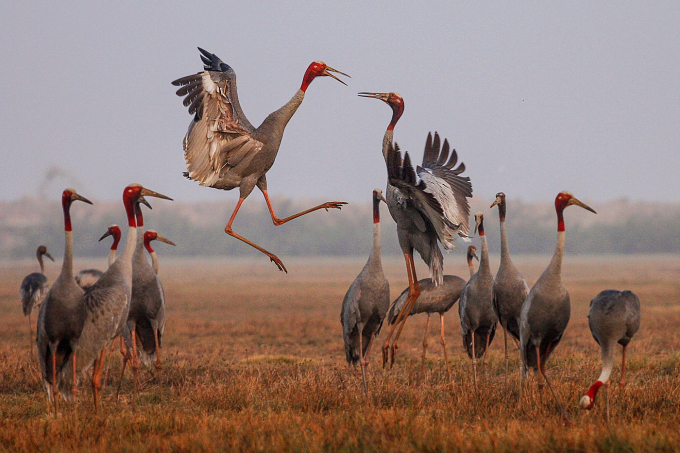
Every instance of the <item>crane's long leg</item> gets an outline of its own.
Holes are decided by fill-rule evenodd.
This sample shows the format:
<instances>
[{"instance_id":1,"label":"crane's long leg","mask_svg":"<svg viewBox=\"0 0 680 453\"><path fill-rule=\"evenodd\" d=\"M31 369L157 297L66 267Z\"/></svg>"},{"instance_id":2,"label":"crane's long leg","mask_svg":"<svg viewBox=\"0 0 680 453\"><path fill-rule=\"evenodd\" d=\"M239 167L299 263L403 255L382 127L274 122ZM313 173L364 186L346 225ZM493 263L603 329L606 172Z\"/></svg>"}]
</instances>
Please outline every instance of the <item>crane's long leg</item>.
<instances>
[{"instance_id":1,"label":"crane's long leg","mask_svg":"<svg viewBox=\"0 0 680 453\"><path fill-rule=\"evenodd\" d=\"M77 372L76 355L75 350L72 355L72 395L74 406L75 407L76 400L77 386Z\"/></svg>"},{"instance_id":2,"label":"crane's long leg","mask_svg":"<svg viewBox=\"0 0 680 453\"><path fill-rule=\"evenodd\" d=\"M475 345L475 336L476 336L474 332L472 332L472 362L473 376L473 380L475 392L479 391L478 390L477 383L477 376L476 369L477 361Z\"/></svg>"},{"instance_id":3,"label":"crane's long leg","mask_svg":"<svg viewBox=\"0 0 680 453\"><path fill-rule=\"evenodd\" d=\"M105 346L102 350L99 356L95 361L92 379L93 397L95 414L99 413L98 412L98 408L99 392L101 388L101 377L104 359L106 354L107 349Z\"/></svg>"},{"instance_id":4,"label":"crane's long leg","mask_svg":"<svg viewBox=\"0 0 680 453\"><path fill-rule=\"evenodd\" d=\"M424 380L425 372L425 368L426 354L428 343L429 330L430 326L430 322L431 318L430 313L427 313L427 318L426 327L423 339L423 350L421 368L421 373Z\"/></svg>"},{"instance_id":5,"label":"crane's long leg","mask_svg":"<svg viewBox=\"0 0 680 453\"><path fill-rule=\"evenodd\" d=\"M160 372L162 368L161 361L161 351L159 342L158 337L158 330L154 328L154 336L156 352L156 356L155 367L158 373L159 372Z\"/></svg>"},{"instance_id":6,"label":"crane's long leg","mask_svg":"<svg viewBox=\"0 0 680 453\"><path fill-rule=\"evenodd\" d=\"M277 265L278 269L287 273L287 271L281 260L275 255L269 252L263 248L259 246L237 234L232 230L231 226L233 222L240 207L244 200L244 198L240 198L233 213L228 223L225 228L225 233L240 240L253 247L260 251L269 257L271 261Z\"/></svg>"},{"instance_id":7,"label":"crane's long leg","mask_svg":"<svg viewBox=\"0 0 680 453\"><path fill-rule=\"evenodd\" d=\"M508 382L508 357L507 336L507 332L505 328L503 328L504 337L504 341L505 361L505 384L507 388Z\"/></svg>"},{"instance_id":8,"label":"crane's long leg","mask_svg":"<svg viewBox=\"0 0 680 453\"><path fill-rule=\"evenodd\" d=\"M623 346L622 353L622 362L621 377L619 383L619 389L623 389L625 385L625 364L626 350L626 346Z\"/></svg>"},{"instance_id":9,"label":"crane's long leg","mask_svg":"<svg viewBox=\"0 0 680 453\"><path fill-rule=\"evenodd\" d=\"M406 254L406 258L408 269L410 269L410 281L409 283L410 287L409 298L404 306L405 315L402 319L401 324L397 332L391 347L391 360L390 365L392 366L395 360L396 352L398 348L398 340L405 324L421 292L416 275L415 264L412 255Z\"/></svg>"},{"instance_id":10,"label":"crane's long leg","mask_svg":"<svg viewBox=\"0 0 680 453\"><path fill-rule=\"evenodd\" d=\"M58 413L58 395L57 382L56 359L56 355L54 350L51 355L52 355L52 387L54 403L55 413L55 418Z\"/></svg>"},{"instance_id":11,"label":"crane's long leg","mask_svg":"<svg viewBox=\"0 0 680 453\"><path fill-rule=\"evenodd\" d=\"M32 360L34 356L33 347L33 342L34 344L32 330L31 313L29 313L28 318L29 333L30 351L31 356L30 354L31 359L29 363L32 364Z\"/></svg>"},{"instance_id":12,"label":"crane's long leg","mask_svg":"<svg viewBox=\"0 0 680 453\"><path fill-rule=\"evenodd\" d=\"M132 343L132 360L131 366L133 370L134 390L133 397L133 401L136 405L137 398L138 388L138 373L139 365L137 344L136 331L136 326L135 329L131 329Z\"/></svg>"},{"instance_id":13,"label":"crane's long leg","mask_svg":"<svg viewBox=\"0 0 680 453\"><path fill-rule=\"evenodd\" d=\"M309 213L320 209L324 209L327 211L331 208L337 209L341 209L343 205L347 204L347 202L327 202L283 219L279 219L275 214L270 200L268 194L267 190L262 190L264 196L272 219L273 223L278 226L283 224L289 221Z\"/></svg>"},{"instance_id":14,"label":"crane's long leg","mask_svg":"<svg viewBox=\"0 0 680 453\"><path fill-rule=\"evenodd\" d=\"M359 324L358 327L359 340L360 356L360 364L362 375L362 390L364 394L367 394L366 373L366 366L363 348L363 325Z\"/></svg>"},{"instance_id":15,"label":"crane's long leg","mask_svg":"<svg viewBox=\"0 0 680 453\"><path fill-rule=\"evenodd\" d=\"M440 312L440 333L441 337L440 340L443 350L445 363L447 371L447 376L450 385L452 382L451 373L447 355L446 344L444 333L444 314Z\"/></svg>"},{"instance_id":16,"label":"crane's long leg","mask_svg":"<svg viewBox=\"0 0 680 453\"><path fill-rule=\"evenodd\" d=\"M542 375L553 397L559 408L564 421L567 426L572 425L562 405L556 395L550 381L547 376L545 369L545 359L541 360L540 351L538 346L536 346L537 362L539 369L540 374ZM547 358L548 355L546 351L545 357ZM550 344L547 349L548 351L550 348Z\"/></svg>"},{"instance_id":17,"label":"crane's long leg","mask_svg":"<svg viewBox=\"0 0 680 453\"><path fill-rule=\"evenodd\" d=\"M412 275L409 260L410 255L404 254L407 270L407 275L409 282L410 293L408 298L402 307L386 339L382 349L383 355L383 369L388 361L389 357L390 340L396 329L399 323L409 315L412 307L408 307L413 297L413 288L414 276Z\"/></svg>"},{"instance_id":18,"label":"crane's long leg","mask_svg":"<svg viewBox=\"0 0 680 453\"><path fill-rule=\"evenodd\" d=\"M609 380L605 383L606 389L606 417L607 423L609 426L610 420L610 394L609 389L610 391L610 382Z\"/></svg>"}]
</instances>

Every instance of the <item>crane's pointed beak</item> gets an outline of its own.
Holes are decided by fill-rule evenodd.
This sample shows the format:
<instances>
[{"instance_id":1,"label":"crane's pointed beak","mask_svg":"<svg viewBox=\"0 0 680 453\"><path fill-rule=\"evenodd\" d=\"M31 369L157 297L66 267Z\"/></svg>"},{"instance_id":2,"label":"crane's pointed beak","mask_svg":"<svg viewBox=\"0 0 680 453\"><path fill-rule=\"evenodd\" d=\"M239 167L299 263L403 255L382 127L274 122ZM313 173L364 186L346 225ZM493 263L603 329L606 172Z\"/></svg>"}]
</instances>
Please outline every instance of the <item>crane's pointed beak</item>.
<instances>
[{"instance_id":1,"label":"crane's pointed beak","mask_svg":"<svg viewBox=\"0 0 680 453\"><path fill-rule=\"evenodd\" d=\"M84 197L74 192L71 196L71 201L76 201L76 200L84 202L88 204L93 205L93 204L91 201Z\"/></svg>"},{"instance_id":2,"label":"crane's pointed beak","mask_svg":"<svg viewBox=\"0 0 680 453\"><path fill-rule=\"evenodd\" d=\"M568 205L575 205L583 208L593 213L597 214L595 210L588 206L584 203L574 197L573 197L569 200Z\"/></svg>"},{"instance_id":3,"label":"crane's pointed beak","mask_svg":"<svg viewBox=\"0 0 680 453\"><path fill-rule=\"evenodd\" d=\"M153 209L152 207L146 199L143 196L139 198L137 202L139 204L143 204L149 208L149 209Z\"/></svg>"},{"instance_id":4,"label":"crane's pointed beak","mask_svg":"<svg viewBox=\"0 0 680 453\"><path fill-rule=\"evenodd\" d=\"M49 252L46 252L43 254L51 260L54 261L54 259Z\"/></svg>"},{"instance_id":5,"label":"crane's pointed beak","mask_svg":"<svg viewBox=\"0 0 680 453\"><path fill-rule=\"evenodd\" d=\"M479 260L478 256L474 250L472 253L473 258L474 257L479 263Z\"/></svg>"},{"instance_id":6,"label":"crane's pointed beak","mask_svg":"<svg viewBox=\"0 0 680 453\"><path fill-rule=\"evenodd\" d=\"M382 201L386 204L387 204L387 200L386 199L383 195L382 193L378 192L377 194L377 198L381 201Z\"/></svg>"},{"instance_id":7,"label":"crane's pointed beak","mask_svg":"<svg viewBox=\"0 0 680 453\"><path fill-rule=\"evenodd\" d=\"M176 246L176 244L164 237L159 234L157 234L156 237L157 240L161 241L173 246Z\"/></svg>"},{"instance_id":8,"label":"crane's pointed beak","mask_svg":"<svg viewBox=\"0 0 680 453\"><path fill-rule=\"evenodd\" d=\"M112 233L110 230L107 230L100 238L98 241L99 242L106 238L107 237L113 234Z\"/></svg>"},{"instance_id":9,"label":"crane's pointed beak","mask_svg":"<svg viewBox=\"0 0 680 453\"><path fill-rule=\"evenodd\" d=\"M384 102L388 102L388 98L389 94L387 93L382 93L364 92L360 92L359 91L358 96L362 97L378 99L384 101Z\"/></svg>"},{"instance_id":10,"label":"crane's pointed beak","mask_svg":"<svg viewBox=\"0 0 680 453\"><path fill-rule=\"evenodd\" d=\"M342 72L328 66L327 65L322 75L324 76L328 76L334 79L347 86L347 83L337 77L333 74L332 75L333 72L350 78L352 77Z\"/></svg>"},{"instance_id":11,"label":"crane's pointed beak","mask_svg":"<svg viewBox=\"0 0 680 453\"><path fill-rule=\"evenodd\" d=\"M496 197L495 201L494 201L490 207L491 208L492 208L497 205L499 205L502 201L501 197Z\"/></svg>"},{"instance_id":12,"label":"crane's pointed beak","mask_svg":"<svg viewBox=\"0 0 680 453\"><path fill-rule=\"evenodd\" d=\"M140 191L141 195L140 201L143 197L148 196L170 200L170 201L174 201L173 199L167 196L151 190L144 188L142 188L141 193Z\"/></svg>"}]
</instances>

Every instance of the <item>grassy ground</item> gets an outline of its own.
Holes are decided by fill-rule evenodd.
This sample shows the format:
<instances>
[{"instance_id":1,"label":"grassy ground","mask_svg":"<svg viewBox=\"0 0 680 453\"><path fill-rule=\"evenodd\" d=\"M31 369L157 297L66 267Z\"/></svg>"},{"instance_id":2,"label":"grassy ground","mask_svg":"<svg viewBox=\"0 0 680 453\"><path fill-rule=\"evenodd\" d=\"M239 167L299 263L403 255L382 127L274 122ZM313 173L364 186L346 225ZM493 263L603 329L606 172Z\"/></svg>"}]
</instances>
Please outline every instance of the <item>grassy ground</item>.
<instances>
[{"instance_id":1,"label":"grassy ground","mask_svg":"<svg viewBox=\"0 0 680 453\"><path fill-rule=\"evenodd\" d=\"M18 292L20 280L36 266L31 261L0 264L0 449L6 451L444 451L680 451L680 257L566 257L563 276L572 298L572 318L564 337L548 364L548 374L573 423L566 428L547 389L539 393L534 378L518 405L518 350L511 347L511 377L505 382L502 332L492 344L477 393L472 384L470 363L462 348L456 305L447 317L446 330L453 383L448 383L436 326L432 328L425 375L419 373L424 316L409 318L394 368L383 372L377 347L373 350L368 395L362 396L360 372L346 366L339 318L340 306L346 290L365 260L284 259L290 274L281 274L264 258L165 261L161 263L168 311L162 372L158 375L143 369L141 391L136 405L132 403L132 380L126 376L119 401L113 397L121 362L117 352L106 360L110 370L104 386L102 411L94 415L88 383L81 384L76 407L63 404L56 419L46 402L35 359L30 358L27 320L21 313ZM623 390L611 385L611 424L606 423L603 390L593 411L580 411L578 400L600 373L599 351L588 329L586 316L590 299L606 288L633 289L642 300L642 326L628 349L627 384ZM407 285L401 258L384 260L393 298ZM550 258L519 257L514 260L532 285ZM446 257L445 272L464 276L468 273L459 252ZM47 273L52 282L61 266L49 262ZM618 354L612 383L618 382L621 358ZM103 262L76 262L77 269ZM420 277L427 276L424 267L418 267Z\"/></svg>"}]
</instances>

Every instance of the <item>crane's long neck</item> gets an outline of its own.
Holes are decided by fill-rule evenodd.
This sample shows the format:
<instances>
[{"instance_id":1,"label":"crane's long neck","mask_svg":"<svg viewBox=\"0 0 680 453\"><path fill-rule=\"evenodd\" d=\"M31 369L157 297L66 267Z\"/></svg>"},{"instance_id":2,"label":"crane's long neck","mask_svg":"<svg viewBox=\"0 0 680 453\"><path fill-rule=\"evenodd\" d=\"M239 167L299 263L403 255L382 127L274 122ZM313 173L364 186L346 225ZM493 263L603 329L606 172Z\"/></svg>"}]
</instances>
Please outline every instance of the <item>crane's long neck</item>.
<instances>
[{"instance_id":1,"label":"crane's long neck","mask_svg":"<svg viewBox=\"0 0 680 453\"><path fill-rule=\"evenodd\" d=\"M116 256L116 250L115 248L111 248L109 253L108 264L110 266L115 262Z\"/></svg>"},{"instance_id":2,"label":"crane's long neck","mask_svg":"<svg viewBox=\"0 0 680 453\"><path fill-rule=\"evenodd\" d=\"M387 161L387 155L389 147L393 145L393 140L394 132L392 123L390 123L383 137L382 152L386 163Z\"/></svg>"},{"instance_id":3,"label":"crane's long neck","mask_svg":"<svg viewBox=\"0 0 680 453\"><path fill-rule=\"evenodd\" d=\"M560 278L561 274L561 268L564 250L565 242L565 229L563 215L562 210L557 210L558 218L558 228L556 246L555 251L550 264L549 267L550 272Z\"/></svg>"},{"instance_id":4,"label":"crane's long neck","mask_svg":"<svg viewBox=\"0 0 680 453\"><path fill-rule=\"evenodd\" d=\"M155 274L157 275L159 271L159 261L156 253L153 249L152 251L151 249L150 254L152 262L152 267Z\"/></svg>"},{"instance_id":5,"label":"crane's long neck","mask_svg":"<svg viewBox=\"0 0 680 453\"><path fill-rule=\"evenodd\" d=\"M468 260L469 273L470 277L471 278L475 273L474 265L471 257L469 257Z\"/></svg>"},{"instance_id":6,"label":"crane's long neck","mask_svg":"<svg viewBox=\"0 0 680 453\"><path fill-rule=\"evenodd\" d=\"M481 241L482 248L480 262L478 271L480 275L486 274L491 275L488 253L488 246L486 238L484 231L483 223L480 223L478 229Z\"/></svg>"},{"instance_id":7,"label":"crane's long neck","mask_svg":"<svg viewBox=\"0 0 680 453\"><path fill-rule=\"evenodd\" d=\"M381 267L381 243L380 220L380 215L379 206L380 200L374 196L373 201L373 246L369 258L369 262L373 262L373 263Z\"/></svg>"},{"instance_id":8,"label":"crane's long neck","mask_svg":"<svg viewBox=\"0 0 680 453\"><path fill-rule=\"evenodd\" d=\"M269 134L270 132L270 139L278 140L280 142L287 124L301 104L304 99L305 93L302 89L299 89L293 97L284 105L279 109L273 112L266 118L258 129L266 129Z\"/></svg>"},{"instance_id":9,"label":"crane's long neck","mask_svg":"<svg viewBox=\"0 0 680 453\"><path fill-rule=\"evenodd\" d=\"M132 260L135 252L137 240L137 231L135 215L135 203L126 202L125 204L128 220L129 230L125 245L123 250L115 261L121 269L130 284L132 280Z\"/></svg>"},{"instance_id":10,"label":"crane's long neck","mask_svg":"<svg viewBox=\"0 0 680 453\"><path fill-rule=\"evenodd\" d=\"M62 200L62 204L64 217L65 243L65 248L61 274L70 279L73 279L73 274L72 270L73 266L73 245L72 228L70 214L70 201Z\"/></svg>"},{"instance_id":11,"label":"crane's long neck","mask_svg":"<svg viewBox=\"0 0 680 453\"><path fill-rule=\"evenodd\" d=\"M505 200L504 199L498 204L499 210L500 227L501 239L501 263L509 261L510 257L508 244L507 242L506 223L505 225L506 215L506 207Z\"/></svg>"},{"instance_id":12,"label":"crane's long neck","mask_svg":"<svg viewBox=\"0 0 680 453\"><path fill-rule=\"evenodd\" d=\"M597 380L589 389L582 399L582 406L590 408L594 402L597 394L601 386L608 382L613 368L614 357L615 342L606 342L601 345L602 349L602 354L603 368L601 373Z\"/></svg>"},{"instance_id":13,"label":"crane's long neck","mask_svg":"<svg viewBox=\"0 0 680 453\"><path fill-rule=\"evenodd\" d=\"M38 253L37 256L38 262L39 260L40 269L40 273L43 274L44 274L44 266L43 257L41 253Z\"/></svg>"}]
</instances>

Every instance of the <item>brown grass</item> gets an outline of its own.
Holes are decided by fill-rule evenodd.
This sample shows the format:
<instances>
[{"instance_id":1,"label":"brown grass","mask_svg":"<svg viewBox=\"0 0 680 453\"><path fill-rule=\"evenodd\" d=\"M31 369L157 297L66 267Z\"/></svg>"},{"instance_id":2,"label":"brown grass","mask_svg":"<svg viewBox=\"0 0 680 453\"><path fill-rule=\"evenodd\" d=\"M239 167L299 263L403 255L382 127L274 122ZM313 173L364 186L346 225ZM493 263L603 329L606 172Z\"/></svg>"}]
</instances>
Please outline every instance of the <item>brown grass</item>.
<instances>
[{"instance_id":1,"label":"brown grass","mask_svg":"<svg viewBox=\"0 0 680 453\"><path fill-rule=\"evenodd\" d=\"M478 394L472 386L470 363L463 353L456 305L445 322L454 384L448 385L436 328L431 329L426 376L420 376L421 341L426 318L419 316L408 319L394 369L381 370L379 348L373 349L367 398L360 393L360 372L346 367L339 317L344 292L363 265L363 259L284 259L290 274L281 274L264 258L165 261L161 269L168 305L163 372L157 377L149 370L142 370L142 390L137 405L132 404L130 377L125 379L120 402L112 396L121 363L117 352L106 361L111 370L105 383L103 409L94 416L88 384L81 384L76 408L62 405L63 411L55 418L47 405L35 361L30 359L27 326L18 298L19 282L34 267L32 262L0 263L0 447L4 451L477 451L680 451L680 257L643 257L565 258L564 278L572 299L572 321L548 365L548 373L574 425L566 429L547 390L540 394L533 378L520 408L517 396L517 348L512 347L510 384L505 385L502 332L492 344ZM629 347L627 385L622 391L611 385L611 425L606 424L602 392L593 411L583 412L576 403L600 372L599 351L587 328L588 301L604 288L633 289L643 302L643 324ZM384 260L394 297L407 285L401 258ZM532 284L547 263L547 257L519 257L514 260ZM465 276L467 271L458 253L446 257L446 272ZM47 276L53 281L60 266L50 265ZM618 355L612 383L619 381L620 365ZM76 268L102 263L78 262ZM421 278L427 271L419 264Z\"/></svg>"}]
</instances>

